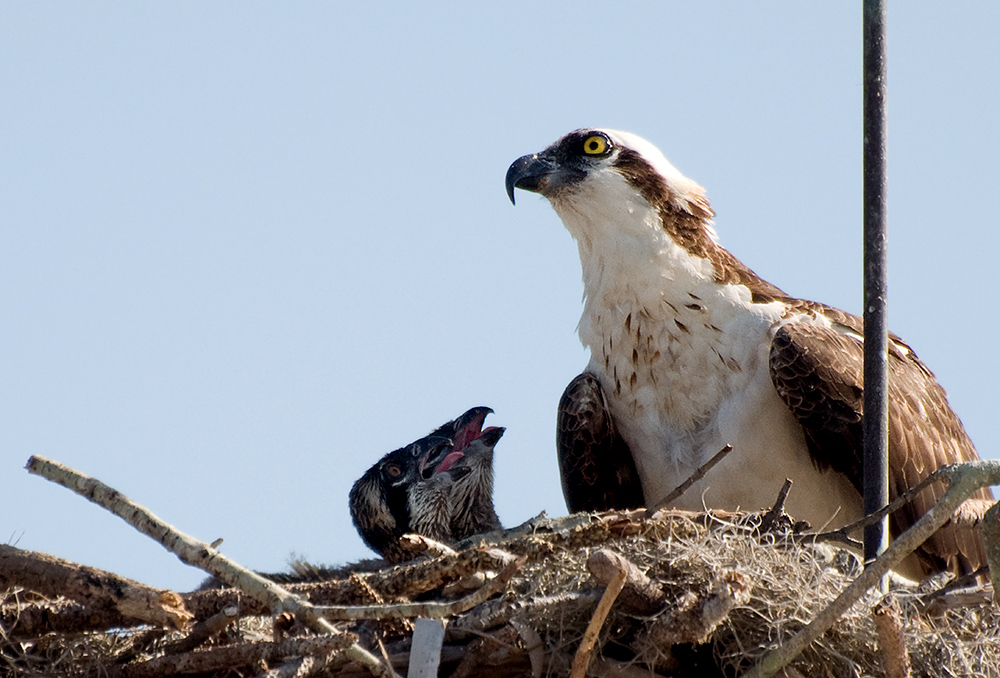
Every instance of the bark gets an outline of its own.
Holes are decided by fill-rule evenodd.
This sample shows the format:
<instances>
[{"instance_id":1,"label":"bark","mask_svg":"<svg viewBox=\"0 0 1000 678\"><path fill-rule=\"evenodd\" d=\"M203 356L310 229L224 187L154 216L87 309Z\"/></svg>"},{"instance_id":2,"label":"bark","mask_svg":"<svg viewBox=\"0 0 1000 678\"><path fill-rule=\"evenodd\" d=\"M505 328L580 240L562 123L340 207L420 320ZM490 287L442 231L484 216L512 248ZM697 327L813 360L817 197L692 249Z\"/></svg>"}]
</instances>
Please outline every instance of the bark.
<instances>
[{"instance_id":1,"label":"bark","mask_svg":"<svg viewBox=\"0 0 1000 678\"><path fill-rule=\"evenodd\" d=\"M154 588L109 572L64 560L47 554L22 550L6 545L0 545L0 590L16 586L47 596L63 596L92 609L94 613L105 616L113 610L126 619L183 631L194 617L186 608L180 595L171 591Z\"/></svg>"}]
</instances>

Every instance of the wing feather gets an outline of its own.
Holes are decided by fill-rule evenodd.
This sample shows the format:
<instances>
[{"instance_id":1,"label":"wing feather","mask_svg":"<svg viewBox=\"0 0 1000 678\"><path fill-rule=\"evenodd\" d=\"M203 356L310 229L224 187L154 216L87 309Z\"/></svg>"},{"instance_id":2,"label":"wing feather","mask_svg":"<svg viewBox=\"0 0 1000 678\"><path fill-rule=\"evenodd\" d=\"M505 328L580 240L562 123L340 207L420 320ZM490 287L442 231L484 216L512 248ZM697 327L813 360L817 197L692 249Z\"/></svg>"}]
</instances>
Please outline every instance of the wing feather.
<instances>
[{"instance_id":1,"label":"wing feather","mask_svg":"<svg viewBox=\"0 0 1000 678\"><path fill-rule=\"evenodd\" d=\"M569 512L640 508L644 505L644 499L638 475L630 449L617 432L607 406L605 396L596 376L585 371L574 379L565 390L559 404L557 423L557 451L564 496Z\"/></svg>"},{"instance_id":2,"label":"wing feather","mask_svg":"<svg viewBox=\"0 0 1000 678\"><path fill-rule=\"evenodd\" d=\"M770 351L771 379L778 393L804 428L810 453L819 468L831 468L846 475L860 493L862 489L863 350L861 319L825 306L819 311L834 321L834 328L805 321L792 321L777 328ZM979 459L976 450L932 373L899 337L890 336L888 388L889 436L889 500L917 484L941 465ZM981 534L972 527L950 524L941 529L922 546L917 555L927 574L947 569L960 573L972 572L986 562ZM897 535L909 527L934 505L945 489L940 483L930 486L890 518L891 535ZM985 487L972 498L993 501L992 492Z\"/></svg>"}]
</instances>

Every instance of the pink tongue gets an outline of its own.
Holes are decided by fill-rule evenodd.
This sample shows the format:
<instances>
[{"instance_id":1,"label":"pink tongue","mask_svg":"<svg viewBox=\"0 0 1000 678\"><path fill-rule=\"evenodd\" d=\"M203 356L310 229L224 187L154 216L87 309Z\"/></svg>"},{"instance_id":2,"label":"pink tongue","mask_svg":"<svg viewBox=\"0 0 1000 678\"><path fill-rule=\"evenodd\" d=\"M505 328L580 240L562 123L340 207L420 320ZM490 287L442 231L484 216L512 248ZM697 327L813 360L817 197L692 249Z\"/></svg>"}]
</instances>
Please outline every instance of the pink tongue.
<instances>
[{"instance_id":1,"label":"pink tongue","mask_svg":"<svg viewBox=\"0 0 1000 678\"><path fill-rule=\"evenodd\" d=\"M464 456L462 452L457 451L453 451L446 456L435 470L435 473L443 472L448 470L460 459Z\"/></svg>"}]
</instances>

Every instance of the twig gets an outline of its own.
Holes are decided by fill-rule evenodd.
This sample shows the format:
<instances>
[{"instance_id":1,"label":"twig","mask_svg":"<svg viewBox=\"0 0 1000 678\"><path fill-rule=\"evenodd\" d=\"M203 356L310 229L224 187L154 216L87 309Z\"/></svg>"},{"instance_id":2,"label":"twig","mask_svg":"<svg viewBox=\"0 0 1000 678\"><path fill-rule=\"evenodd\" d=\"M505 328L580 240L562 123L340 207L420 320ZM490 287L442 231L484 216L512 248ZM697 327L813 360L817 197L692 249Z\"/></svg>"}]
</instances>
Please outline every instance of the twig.
<instances>
[{"instance_id":1,"label":"twig","mask_svg":"<svg viewBox=\"0 0 1000 678\"><path fill-rule=\"evenodd\" d=\"M432 590L484 570L502 568L508 564L513 556L507 552L494 548L477 548L459 552L454 555L445 556L429 561L421 561L397 566L389 570L385 570L362 576L363 581L385 598L402 597L409 597Z\"/></svg>"},{"instance_id":2,"label":"twig","mask_svg":"<svg viewBox=\"0 0 1000 678\"><path fill-rule=\"evenodd\" d=\"M885 670L886 678L910 678L911 672L910 662L903 635L903 629L901 611L893 595L889 592L872 610L875 624L879 639L879 648Z\"/></svg>"},{"instance_id":3,"label":"twig","mask_svg":"<svg viewBox=\"0 0 1000 678\"><path fill-rule=\"evenodd\" d=\"M163 521L150 511L104 483L59 463L37 456L32 456L25 467L28 471L68 488L118 516L142 533L156 540L186 563L204 570L224 582L241 590L249 596L264 603L276 614L283 610L291 611L315 631L327 634L337 634L336 628L316 613L311 605L265 578L225 557L208 544L181 532ZM370 670L373 674L387 678L396 678L396 674L361 646L355 643L344 650L345 654L352 660Z\"/></svg>"},{"instance_id":4,"label":"twig","mask_svg":"<svg viewBox=\"0 0 1000 678\"><path fill-rule=\"evenodd\" d=\"M1000 605L1000 501L984 513L980 526L984 541L994 595L995 604Z\"/></svg>"},{"instance_id":5,"label":"twig","mask_svg":"<svg viewBox=\"0 0 1000 678\"><path fill-rule=\"evenodd\" d=\"M512 622L493 633L474 634L478 637L465 646L466 650L461 660L451 673L450 678L468 678L481 676L487 667L496 667L508 665L513 657L524 654L518 643L525 643ZM527 675L526 671L517 670L510 674L522 676Z\"/></svg>"},{"instance_id":6,"label":"twig","mask_svg":"<svg viewBox=\"0 0 1000 678\"><path fill-rule=\"evenodd\" d=\"M601 676L605 678L665 678L661 674L653 672L651 668L629 662L623 662L601 657L597 657L592 660L591 664L594 670L591 675Z\"/></svg>"},{"instance_id":7,"label":"twig","mask_svg":"<svg viewBox=\"0 0 1000 678\"><path fill-rule=\"evenodd\" d=\"M982 487L1000 484L1000 461L978 461L944 466L937 472L950 486L936 504L909 529L892 542L882 555L870 563L852 583L805 627L786 642L766 654L744 675L750 678L768 678L778 672L828 629L870 588L878 584L882 576L908 555L946 523L962 503L974 492Z\"/></svg>"},{"instance_id":8,"label":"twig","mask_svg":"<svg viewBox=\"0 0 1000 678\"><path fill-rule=\"evenodd\" d=\"M759 533L763 534L768 532L773 528L777 521L784 513L784 505L793 483L790 479L786 478L773 506L762 516L758 529Z\"/></svg>"},{"instance_id":9,"label":"twig","mask_svg":"<svg viewBox=\"0 0 1000 678\"><path fill-rule=\"evenodd\" d=\"M258 675L257 678L298 678L310 675L316 670L318 663L314 657L308 656L303 656L295 659L279 666L264 673Z\"/></svg>"},{"instance_id":10,"label":"twig","mask_svg":"<svg viewBox=\"0 0 1000 678\"><path fill-rule=\"evenodd\" d=\"M947 475L944 471L949 467L942 467L925 478L915 486L901 493L885 506L877 511L839 529L820 533L808 533L798 536L803 540L810 539L820 541L839 541L860 547L862 543L847 536L851 533L879 522L886 516L895 512L911 501L927 487L935 482L946 479Z\"/></svg>"},{"instance_id":11,"label":"twig","mask_svg":"<svg viewBox=\"0 0 1000 678\"><path fill-rule=\"evenodd\" d=\"M8 630L9 636L17 638L33 638L52 633L75 633L104 630L117 627L126 627L135 620L127 618L114 608L97 610L88 606L65 600L22 602L15 604L4 604L0 609L0 625Z\"/></svg>"},{"instance_id":12,"label":"twig","mask_svg":"<svg viewBox=\"0 0 1000 678\"><path fill-rule=\"evenodd\" d=\"M920 609L922 613L928 616L938 616L951 609L987 606L992 605L995 593L991 586L979 588L972 588L961 590L954 590L944 593L938 592L931 598L926 601Z\"/></svg>"},{"instance_id":13,"label":"twig","mask_svg":"<svg viewBox=\"0 0 1000 678\"><path fill-rule=\"evenodd\" d=\"M665 594L659 584L648 577L634 564L622 556L607 549L598 549L591 554L587 561L587 567L592 576L603 586L607 587L621 571L626 575L618 600L621 611L642 616L650 616L662 610L666 604Z\"/></svg>"},{"instance_id":14,"label":"twig","mask_svg":"<svg viewBox=\"0 0 1000 678\"><path fill-rule=\"evenodd\" d=\"M714 579L705 591L697 594L690 591L673 604L668 612L650 622L645 632L634 641L632 646L640 660L654 666L662 664L657 658L672 658L671 650L674 645L683 644L699 645L705 642L714 630L726 619L735 607L746 604L750 598L752 586L747 578L733 570L725 570Z\"/></svg>"},{"instance_id":15,"label":"twig","mask_svg":"<svg viewBox=\"0 0 1000 678\"><path fill-rule=\"evenodd\" d=\"M99 611L113 609L122 615L149 624L183 631L189 624L193 616L185 607L181 596L171 591L156 589L109 572L64 560L47 554L22 550L11 546L0 545L0 590L16 585L43 595L67 597Z\"/></svg>"},{"instance_id":16,"label":"twig","mask_svg":"<svg viewBox=\"0 0 1000 678\"><path fill-rule=\"evenodd\" d=\"M306 598L314 605L356 605L400 598L410 598L480 571L502 569L514 556L497 549L482 548L468 550L429 561L424 560L364 574L352 574L344 579L284 585L284 588L298 596ZM265 614L268 607L258 601L241 596L238 589L218 588L183 594L188 609L198 618L206 618L227 606L239 603L242 616Z\"/></svg>"},{"instance_id":17,"label":"twig","mask_svg":"<svg viewBox=\"0 0 1000 678\"><path fill-rule=\"evenodd\" d=\"M529 599L502 599L482 605L451 623L448 628L449 638L462 637L468 634L483 631L509 622L513 617L522 615L533 620L549 617L564 617L576 612L593 607L598 601L600 596L595 590L542 596Z\"/></svg>"},{"instance_id":18,"label":"twig","mask_svg":"<svg viewBox=\"0 0 1000 678\"><path fill-rule=\"evenodd\" d=\"M733 450L732 445L726 445L708 461L701 466L685 481L653 506L652 511L665 507L678 499L692 486L700 480L720 461Z\"/></svg>"},{"instance_id":19,"label":"twig","mask_svg":"<svg viewBox=\"0 0 1000 678\"><path fill-rule=\"evenodd\" d=\"M239 617L239 610L237 606L228 606L220 612L195 624L188 636L163 648L164 654L172 654L192 651L222 631Z\"/></svg>"},{"instance_id":20,"label":"twig","mask_svg":"<svg viewBox=\"0 0 1000 678\"><path fill-rule=\"evenodd\" d=\"M950 577L951 573L940 573L939 577L949 577L946 581L937 589L924 594L919 597L921 611L934 614L933 609L935 605L935 599L941 597L943 598L956 591L979 588L988 579L989 571L988 565L984 565L974 571L954 578ZM937 577L932 577L926 582L933 582Z\"/></svg>"},{"instance_id":21,"label":"twig","mask_svg":"<svg viewBox=\"0 0 1000 678\"><path fill-rule=\"evenodd\" d=\"M548 518L544 511L538 515L515 527L474 535L458 542L454 547L458 551L483 543L494 545L502 545L508 542L518 540L530 535L541 533L551 533L569 530L589 523L591 514L587 513L579 513L557 518Z\"/></svg>"},{"instance_id":22,"label":"twig","mask_svg":"<svg viewBox=\"0 0 1000 678\"><path fill-rule=\"evenodd\" d=\"M442 665L456 664L464 657L468 650L466 646L445 645L442 649ZM391 651L388 655L388 663L396 669L404 672L408 669L409 653L408 648L404 651ZM328 672L328 674L337 678L365 678L365 674L358 669L349 664L337 667L336 672Z\"/></svg>"},{"instance_id":23,"label":"twig","mask_svg":"<svg viewBox=\"0 0 1000 678\"><path fill-rule=\"evenodd\" d=\"M540 678L544 669L545 647L540 635L533 625L528 622L526 618L514 617L510 620L509 624L517 633L527 651L531 665L533 678Z\"/></svg>"},{"instance_id":24,"label":"twig","mask_svg":"<svg viewBox=\"0 0 1000 678\"><path fill-rule=\"evenodd\" d=\"M582 641L573 659L570 675L570 678L584 678L590 661L592 652L605 621L612 607L626 580L627 574L626 570L620 570L609 583L597 606L584 634Z\"/></svg>"},{"instance_id":25,"label":"twig","mask_svg":"<svg viewBox=\"0 0 1000 678\"><path fill-rule=\"evenodd\" d=\"M467 611L478 605L503 590L506 585L526 559L522 557L512 559L499 574L478 590L465 597L449 603L430 602L381 605L335 606L317 606L313 608L317 614L328 620L394 619L421 617L432 619L440 619Z\"/></svg>"},{"instance_id":26,"label":"twig","mask_svg":"<svg viewBox=\"0 0 1000 678\"><path fill-rule=\"evenodd\" d=\"M348 633L312 637L297 637L277 643L267 642L247 643L217 647L212 649L160 657L140 663L124 666L122 672L128 678L156 678L180 674L207 673L251 665L261 660L269 662L280 661L291 656L322 656L339 651L344 651L358 640L356 635Z\"/></svg>"}]
</instances>

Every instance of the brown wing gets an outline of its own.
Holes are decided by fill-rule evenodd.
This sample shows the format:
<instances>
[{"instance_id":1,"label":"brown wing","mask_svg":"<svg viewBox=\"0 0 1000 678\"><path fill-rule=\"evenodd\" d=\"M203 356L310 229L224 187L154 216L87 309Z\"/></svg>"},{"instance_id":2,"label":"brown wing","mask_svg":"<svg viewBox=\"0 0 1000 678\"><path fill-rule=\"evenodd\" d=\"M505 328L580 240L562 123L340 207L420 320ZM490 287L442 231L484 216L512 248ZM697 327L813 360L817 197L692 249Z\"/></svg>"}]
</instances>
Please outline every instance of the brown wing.
<instances>
[{"instance_id":1,"label":"brown wing","mask_svg":"<svg viewBox=\"0 0 1000 678\"><path fill-rule=\"evenodd\" d=\"M852 334L805 323L788 323L777 330L770 351L771 380L779 394L803 426L810 453L819 468L830 468L845 474L861 493L862 489L862 428L863 372L862 319L823 306L821 312ZM889 353L889 500L915 485L941 465L979 459L976 450L932 373L899 338L891 335ZM948 569L963 574L974 570L987 562L979 530L948 524L927 541L917 553L927 574ZM902 533L934 505L945 489L939 482L920 493L916 499L890 517L891 535ZM972 497L992 501L992 492L985 488Z\"/></svg>"},{"instance_id":2,"label":"brown wing","mask_svg":"<svg viewBox=\"0 0 1000 678\"><path fill-rule=\"evenodd\" d=\"M595 375L584 371L566 387L559 404L557 423L557 451L564 496L569 512L640 508L644 505L644 498L632 455L628 446L617 433L608 409L602 388Z\"/></svg>"}]
</instances>

